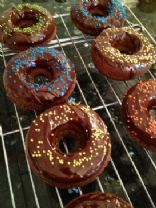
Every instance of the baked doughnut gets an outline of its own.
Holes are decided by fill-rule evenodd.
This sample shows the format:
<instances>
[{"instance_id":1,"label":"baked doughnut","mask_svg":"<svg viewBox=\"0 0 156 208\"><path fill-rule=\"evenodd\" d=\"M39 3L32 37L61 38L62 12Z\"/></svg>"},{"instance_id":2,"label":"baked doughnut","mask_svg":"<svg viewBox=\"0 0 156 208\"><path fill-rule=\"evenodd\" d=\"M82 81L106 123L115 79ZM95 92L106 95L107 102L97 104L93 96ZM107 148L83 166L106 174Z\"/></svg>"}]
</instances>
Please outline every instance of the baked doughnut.
<instances>
[{"instance_id":1,"label":"baked doughnut","mask_svg":"<svg viewBox=\"0 0 156 208\"><path fill-rule=\"evenodd\" d=\"M121 198L113 194L109 193L92 192L94 193L89 193L81 196L73 200L68 204L64 207L67 208L132 208L132 207L129 203L125 201Z\"/></svg>"},{"instance_id":2,"label":"baked doughnut","mask_svg":"<svg viewBox=\"0 0 156 208\"><path fill-rule=\"evenodd\" d=\"M5 11L0 18L0 41L6 45L8 47L12 49L20 50L24 50L28 48L47 43L52 39L55 37L56 31L56 25L54 19L50 13L44 8L38 5L34 4L24 3L26 4L18 4L15 6Z\"/></svg>"},{"instance_id":3,"label":"baked doughnut","mask_svg":"<svg viewBox=\"0 0 156 208\"><path fill-rule=\"evenodd\" d=\"M143 34L139 33L131 28L109 28L103 31L95 40L92 46L92 58L95 65L100 72L109 77L113 79L120 80L128 80L139 76L149 70L151 66L155 60L155 52L154 47Z\"/></svg>"},{"instance_id":4,"label":"baked doughnut","mask_svg":"<svg viewBox=\"0 0 156 208\"><path fill-rule=\"evenodd\" d=\"M104 29L111 27L122 27L125 19L126 18L126 14L125 10L120 1L116 0L104 0L106 1L100 0L75 0L71 8L71 16L72 20L78 29L82 31L84 33L96 36L97 35Z\"/></svg>"},{"instance_id":5,"label":"baked doughnut","mask_svg":"<svg viewBox=\"0 0 156 208\"><path fill-rule=\"evenodd\" d=\"M42 110L56 104L65 102L71 94L75 86L76 76L74 66L69 59L68 59L60 52L52 48L37 47L39 48L31 48L27 50L22 52L11 58L7 64L7 68L4 72L4 86L6 90L8 97L16 104L22 108L25 108L31 110Z\"/></svg>"},{"instance_id":6,"label":"baked doughnut","mask_svg":"<svg viewBox=\"0 0 156 208\"><path fill-rule=\"evenodd\" d=\"M54 106L53 108L47 110L38 117L32 124L30 128L26 137L26 142L27 154L30 166L36 175L49 184L56 186L60 188L67 188L71 187L82 186L93 181L98 175L102 173L105 167L108 163L110 159L111 149L110 139L107 130L107 128L97 113L92 110L87 106L79 104L67 103L68 104ZM66 138L70 139L70 145L74 139L75 143L73 146L76 146L75 151L67 153L62 151L60 147L60 142Z\"/></svg>"},{"instance_id":7,"label":"baked doughnut","mask_svg":"<svg viewBox=\"0 0 156 208\"><path fill-rule=\"evenodd\" d=\"M126 126L130 133L137 142L144 147L150 150L155 151L156 151L156 121L154 117L150 114L150 110L155 106L156 102L156 80L149 80L147 81L141 81L131 88L127 93L123 100L122 107L123 120Z\"/></svg>"}]
</instances>

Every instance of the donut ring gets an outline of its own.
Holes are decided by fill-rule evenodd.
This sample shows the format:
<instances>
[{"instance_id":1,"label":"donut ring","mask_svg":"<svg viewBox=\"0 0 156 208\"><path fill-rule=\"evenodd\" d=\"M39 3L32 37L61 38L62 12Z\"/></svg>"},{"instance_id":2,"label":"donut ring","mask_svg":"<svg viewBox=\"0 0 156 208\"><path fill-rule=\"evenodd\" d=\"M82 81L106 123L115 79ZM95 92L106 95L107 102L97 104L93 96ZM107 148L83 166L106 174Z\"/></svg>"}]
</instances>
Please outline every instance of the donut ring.
<instances>
[{"instance_id":1,"label":"donut ring","mask_svg":"<svg viewBox=\"0 0 156 208\"><path fill-rule=\"evenodd\" d=\"M100 117L92 110L88 107L83 105L67 103L68 104L54 106L53 108L49 109L40 115L32 124L28 132L26 139L27 154L30 166L36 175L49 184L61 188L67 188L71 187L82 186L93 181L98 175L102 173L104 168L108 163L110 159L111 146L110 141L109 135L107 131L107 128ZM72 141L75 138L78 145L78 147L76 151L68 153L64 153L60 150L59 145L60 141L66 137L72 137Z\"/></svg>"},{"instance_id":2,"label":"donut ring","mask_svg":"<svg viewBox=\"0 0 156 208\"><path fill-rule=\"evenodd\" d=\"M105 1L97 0L96 1L90 0L75 0L71 8L71 17L76 27L84 33L96 36L102 32L102 30L107 28L110 27L122 27L125 19L126 17L126 13L124 8L120 2L121 1L115 0L109 0Z\"/></svg>"},{"instance_id":3,"label":"donut ring","mask_svg":"<svg viewBox=\"0 0 156 208\"><path fill-rule=\"evenodd\" d=\"M12 49L20 50L24 50L28 48L29 47L31 47L47 43L52 39L55 37L56 31L56 27L54 19L50 13L44 8L38 5L34 4L24 3L26 4L18 4L18 5L7 10L3 13L0 19L0 41L6 45L8 47Z\"/></svg>"},{"instance_id":4,"label":"donut ring","mask_svg":"<svg viewBox=\"0 0 156 208\"><path fill-rule=\"evenodd\" d=\"M156 122L154 118L149 112L156 103L156 80L149 80L147 81L141 81L134 86L128 91L126 96L124 97L122 105L123 119L125 125L133 137L139 144L148 149L154 151L156 151Z\"/></svg>"},{"instance_id":5,"label":"donut ring","mask_svg":"<svg viewBox=\"0 0 156 208\"><path fill-rule=\"evenodd\" d=\"M151 66L155 60L155 52L154 47L143 34L137 32L131 28L121 28L123 29L115 28L109 28L101 33L95 40L92 46L92 58L95 65L100 72L110 78L117 80L127 80L132 79L139 76L149 70Z\"/></svg>"},{"instance_id":6,"label":"donut ring","mask_svg":"<svg viewBox=\"0 0 156 208\"><path fill-rule=\"evenodd\" d=\"M23 108L31 110L41 110L49 107L56 104L65 102L71 94L75 86L76 76L74 66L69 59L68 59L60 52L52 48L47 48L40 47L36 48L31 48L27 50L20 53L9 60L7 64L7 68L4 72L4 76L3 83L4 81L4 86L7 92L7 96L16 104Z\"/></svg>"},{"instance_id":7,"label":"donut ring","mask_svg":"<svg viewBox=\"0 0 156 208\"><path fill-rule=\"evenodd\" d=\"M85 194L73 200L68 204L64 207L67 208L85 208L89 207L104 208L132 208L132 207L129 203L125 201L121 198L111 193L106 193L95 192L91 193Z\"/></svg>"}]
</instances>

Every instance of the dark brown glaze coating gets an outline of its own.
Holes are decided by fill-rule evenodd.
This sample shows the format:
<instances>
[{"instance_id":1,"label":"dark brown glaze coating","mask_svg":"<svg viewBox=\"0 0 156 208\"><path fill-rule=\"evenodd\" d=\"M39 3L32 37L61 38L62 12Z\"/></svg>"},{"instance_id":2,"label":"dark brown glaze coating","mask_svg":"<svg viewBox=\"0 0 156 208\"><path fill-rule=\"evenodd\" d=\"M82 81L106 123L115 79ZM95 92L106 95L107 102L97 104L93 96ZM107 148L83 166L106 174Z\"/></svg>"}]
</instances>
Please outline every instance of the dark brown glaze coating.
<instances>
[{"instance_id":1,"label":"dark brown glaze coating","mask_svg":"<svg viewBox=\"0 0 156 208\"><path fill-rule=\"evenodd\" d=\"M31 48L18 54L10 59L4 72L3 82L8 96L11 100L13 102L19 106L19 107L31 110L43 110L52 106L58 104L66 102L66 101L73 91L75 86L76 76L75 71L75 67L68 58L67 58L60 52L52 48L45 48L39 47L37 48ZM36 76L42 76L48 81L41 83L36 82Z\"/></svg>"},{"instance_id":2,"label":"dark brown glaze coating","mask_svg":"<svg viewBox=\"0 0 156 208\"><path fill-rule=\"evenodd\" d=\"M55 21L51 14L44 8L38 5L34 4L30 4L26 3L27 4L20 4L5 11L0 18L0 41L6 45L8 47L12 49L20 50L24 50L30 47L34 47L36 46L45 44L55 37L56 33L56 26Z\"/></svg>"},{"instance_id":3,"label":"dark brown glaze coating","mask_svg":"<svg viewBox=\"0 0 156 208\"><path fill-rule=\"evenodd\" d=\"M39 116L32 124L29 130L26 138L26 142L27 154L30 165L35 174L43 180L49 184L61 188L66 188L78 186L82 186L88 183L93 181L97 176L103 172L104 168L108 163L110 159L111 149L110 139L107 130L107 128L101 118L92 110L87 106L82 105L78 104L69 104L54 106L53 108L49 109ZM60 140L68 136L74 138L80 145L78 149L74 152L64 153L60 150L59 145Z\"/></svg>"},{"instance_id":4,"label":"dark brown glaze coating","mask_svg":"<svg viewBox=\"0 0 156 208\"><path fill-rule=\"evenodd\" d=\"M113 79L120 80L127 80L132 79L139 76L149 70L155 60L155 51L153 46L143 34L137 32L130 28L124 28L120 29L116 28L109 28L101 33L95 40L92 46L92 58L95 65L100 72L105 75Z\"/></svg>"},{"instance_id":5,"label":"dark brown glaze coating","mask_svg":"<svg viewBox=\"0 0 156 208\"><path fill-rule=\"evenodd\" d=\"M126 14L124 9L120 2L117 0L107 0L103 1L99 0L76 0L72 3L71 12L71 18L74 23L78 29L82 31L84 33L96 36L104 29L111 27L122 27L124 22L125 17L126 19Z\"/></svg>"},{"instance_id":6,"label":"dark brown glaze coating","mask_svg":"<svg viewBox=\"0 0 156 208\"><path fill-rule=\"evenodd\" d=\"M64 207L67 208L132 208L132 207L129 203L125 201L121 198L111 193L107 193L93 192L94 193L89 193L79 197L73 200L68 204Z\"/></svg>"},{"instance_id":7,"label":"dark brown glaze coating","mask_svg":"<svg viewBox=\"0 0 156 208\"><path fill-rule=\"evenodd\" d=\"M156 122L154 118L149 112L152 108L152 107L156 105L156 80L149 80L147 81L142 81L138 83L129 90L123 100L122 107L123 120L126 126L130 133L133 137L139 144L148 149L154 151L156 151Z\"/></svg>"}]
</instances>

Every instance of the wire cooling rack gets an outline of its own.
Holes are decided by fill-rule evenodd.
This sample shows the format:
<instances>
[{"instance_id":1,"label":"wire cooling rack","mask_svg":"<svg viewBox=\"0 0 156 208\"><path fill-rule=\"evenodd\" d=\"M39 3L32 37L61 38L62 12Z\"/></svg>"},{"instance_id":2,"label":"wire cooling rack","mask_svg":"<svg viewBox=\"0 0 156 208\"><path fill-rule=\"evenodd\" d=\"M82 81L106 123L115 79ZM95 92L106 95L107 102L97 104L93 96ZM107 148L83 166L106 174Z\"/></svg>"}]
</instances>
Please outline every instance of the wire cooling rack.
<instances>
[{"instance_id":1,"label":"wire cooling rack","mask_svg":"<svg viewBox=\"0 0 156 208\"><path fill-rule=\"evenodd\" d=\"M40 208L44 207L49 208L63 208L65 204L74 198L85 193L95 191L108 192L112 192L119 195L130 202L136 208L156 208L156 155L140 147L133 142L123 126L120 110L123 96L129 88L142 79L146 80L150 78L155 79L156 71L155 66L143 76L138 79L124 82L111 80L101 75L95 68L90 55L90 49L93 37L84 35L79 31L71 28L70 13L55 15L58 27L56 39L46 46L58 48L75 63L77 76L76 87L72 96L79 102L90 105L103 119L107 125L112 139L112 158L110 163L104 172L97 178L95 182L81 188L77 187L66 190L61 190L56 187L51 187L41 181L31 172L25 153L25 146L24 141L25 135L32 121L39 113L26 111L19 109L7 99L3 87L2 78L3 70L6 66L6 62L17 52L13 51L0 45L1 66L0 77L1 90L0 103L1 108L0 119L0 185L0 207L9 208L11 207L16 208L26 207L33 208L35 207ZM129 17L125 26L131 27L144 33L151 41L156 46L156 41L129 7L125 6Z\"/></svg>"}]
</instances>

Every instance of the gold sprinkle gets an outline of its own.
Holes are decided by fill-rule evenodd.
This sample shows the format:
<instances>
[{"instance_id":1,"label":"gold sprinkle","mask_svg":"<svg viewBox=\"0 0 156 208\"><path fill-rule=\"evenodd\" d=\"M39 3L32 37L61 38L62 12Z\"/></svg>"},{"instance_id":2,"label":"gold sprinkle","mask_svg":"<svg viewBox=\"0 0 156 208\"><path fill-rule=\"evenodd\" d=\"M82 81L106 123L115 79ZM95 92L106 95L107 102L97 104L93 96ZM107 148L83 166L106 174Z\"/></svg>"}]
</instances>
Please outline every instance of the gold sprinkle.
<instances>
[{"instance_id":1,"label":"gold sprinkle","mask_svg":"<svg viewBox=\"0 0 156 208\"><path fill-rule=\"evenodd\" d=\"M64 164L64 162L61 158L59 161L59 164Z\"/></svg>"},{"instance_id":2,"label":"gold sprinkle","mask_svg":"<svg viewBox=\"0 0 156 208\"><path fill-rule=\"evenodd\" d=\"M52 155L51 157L50 155L49 160L52 161L53 159Z\"/></svg>"},{"instance_id":3,"label":"gold sprinkle","mask_svg":"<svg viewBox=\"0 0 156 208\"><path fill-rule=\"evenodd\" d=\"M40 129L35 129L36 132L40 132Z\"/></svg>"}]
</instances>

